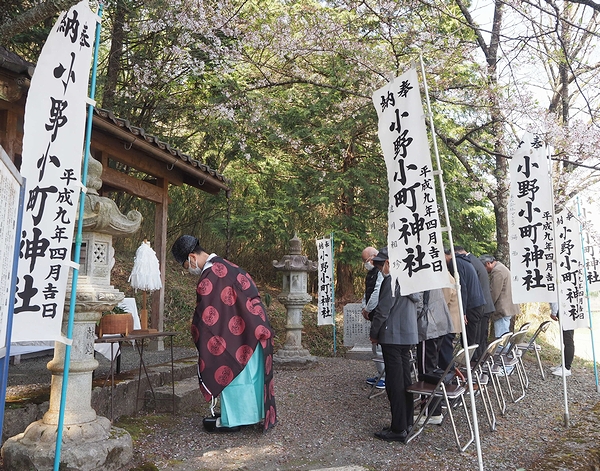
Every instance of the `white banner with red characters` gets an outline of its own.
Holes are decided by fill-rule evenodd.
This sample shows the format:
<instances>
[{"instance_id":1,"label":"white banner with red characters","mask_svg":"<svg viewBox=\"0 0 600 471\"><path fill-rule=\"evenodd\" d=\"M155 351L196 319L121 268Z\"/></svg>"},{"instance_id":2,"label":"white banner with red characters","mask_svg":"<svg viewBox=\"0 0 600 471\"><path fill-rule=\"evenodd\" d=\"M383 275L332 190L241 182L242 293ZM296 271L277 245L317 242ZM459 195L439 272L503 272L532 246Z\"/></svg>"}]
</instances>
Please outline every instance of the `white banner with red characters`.
<instances>
[{"instance_id":1,"label":"white banner with red characters","mask_svg":"<svg viewBox=\"0 0 600 471\"><path fill-rule=\"evenodd\" d=\"M388 246L392 287L399 280L402 296L422 291L426 287L432 289L450 287L443 248L431 158L416 69L412 69L373 93L373 102L379 117L378 133L387 167L389 190L388 223Z\"/></svg>"},{"instance_id":2,"label":"white banner with red characters","mask_svg":"<svg viewBox=\"0 0 600 471\"><path fill-rule=\"evenodd\" d=\"M555 253L554 244L553 197L550 183L549 162L549 147L536 135L527 132L510 162L510 195L508 211L509 221L509 233L510 265L512 277L512 295L514 303L541 302L555 302L557 298L556 271L554 260Z\"/></svg>"},{"instance_id":3,"label":"white banner with red characters","mask_svg":"<svg viewBox=\"0 0 600 471\"><path fill-rule=\"evenodd\" d=\"M333 292L333 282L334 278L333 269L333 262L332 243L331 238L324 238L316 241L318 254L318 325L335 325L335 314Z\"/></svg>"},{"instance_id":4,"label":"white banner with red characters","mask_svg":"<svg viewBox=\"0 0 600 471\"><path fill-rule=\"evenodd\" d=\"M82 1L67 12L61 14L49 35L37 63L29 91L25 110L23 148L21 172L26 179L25 207L22 227L17 287L12 338L13 342L37 340L60 340L65 297L71 259L71 248L81 183L81 167L82 163L89 75L97 16L90 9L87 1Z\"/></svg>"}]
</instances>

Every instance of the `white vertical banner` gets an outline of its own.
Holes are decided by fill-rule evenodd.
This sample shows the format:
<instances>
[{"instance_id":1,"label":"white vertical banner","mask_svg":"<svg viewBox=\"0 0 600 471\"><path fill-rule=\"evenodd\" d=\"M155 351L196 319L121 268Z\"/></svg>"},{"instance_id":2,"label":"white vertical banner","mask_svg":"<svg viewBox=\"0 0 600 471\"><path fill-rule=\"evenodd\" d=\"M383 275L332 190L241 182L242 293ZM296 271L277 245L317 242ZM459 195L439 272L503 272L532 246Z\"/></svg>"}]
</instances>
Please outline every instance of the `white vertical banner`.
<instances>
[{"instance_id":1,"label":"white vertical banner","mask_svg":"<svg viewBox=\"0 0 600 471\"><path fill-rule=\"evenodd\" d=\"M335 311L333 304L333 282L334 278L332 244L330 237L316 240L318 255L318 325L335 325L334 315Z\"/></svg>"},{"instance_id":2,"label":"white vertical banner","mask_svg":"<svg viewBox=\"0 0 600 471\"><path fill-rule=\"evenodd\" d=\"M26 195L21 237L17 287L12 338L13 342L37 340L60 340L66 288L71 260L71 248L81 183L81 167L82 163L89 75L93 48L93 39L97 17L84 0L59 16L47 39L36 66L29 91L25 111L21 174L26 178Z\"/></svg>"},{"instance_id":3,"label":"white vertical banner","mask_svg":"<svg viewBox=\"0 0 600 471\"><path fill-rule=\"evenodd\" d=\"M556 223L555 232L557 240L557 261L559 281L559 304L560 322L563 330L570 330L589 327L589 322L587 306L584 310L585 286L583 256L583 251L581 239L580 223L571 210L566 209L556 216Z\"/></svg>"},{"instance_id":4,"label":"white vertical banner","mask_svg":"<svg viewBox=\"0 0 600 471\"><path fill-rule=\"evenodd\" d=\"M443 248L431 158L416 69L411 69L374 93L372 98L379 117L378 133L387 167L389 190L388 225L388 249L393 287L399 279L402 296L428 289L448 287L449 281Z\"/></svg>"},{"instance_id":5,"label":"white vertical banner","mask_svg":"<svg viewBox=\"0 0 600 471\"><path fill-rule=\"evenodd\" d=\"M527 132L510 162L510 195L508 212L509 228L510 266L512 277L512 295L514 303L541 302L556 302L557 297L556 286L556 269L553 261L555 253L554 247L553 200L549 168L549 147L537 136Z\"/></svg>"},{"instance_id":6,"label":"white vertical banner","mask_svg":"<svg viewBox=\"0 0 600 471\"><path fill-rule=\"evenodd\" d=\"M600 247L594 243L589 236L589 232L585 231L583 234L585 242L584 252L586 273L588 285L588 290L591 292L600 291Z\"/></svg>"}]
</instances>

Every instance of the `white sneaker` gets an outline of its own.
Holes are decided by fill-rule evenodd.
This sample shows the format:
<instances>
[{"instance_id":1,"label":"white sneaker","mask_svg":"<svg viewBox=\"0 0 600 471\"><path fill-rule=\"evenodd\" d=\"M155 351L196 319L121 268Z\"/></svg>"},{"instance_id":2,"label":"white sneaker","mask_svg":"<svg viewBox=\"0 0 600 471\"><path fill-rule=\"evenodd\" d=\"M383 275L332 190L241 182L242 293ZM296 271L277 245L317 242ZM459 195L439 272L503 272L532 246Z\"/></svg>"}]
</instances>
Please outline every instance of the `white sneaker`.
<instances>
[{"instance_id":1,"label":"white sneaker","mask_svg":"<svg viewBox=\"0 0 600 471\"><path fill-rule=\"evenodd\" d=\"M558 365L550 367L550 371L554 371L561 368L562 365Z\"/></svg>"},{"instance_id":2,"label":"white sneaker","mask_svg":"<svg viewBox=\"0 0 600 471\"><path fill-rule=\"evenodd\" d=\"M434 415L430 417L428 423L427 421L427 425L439 425L442 423L443 419L443 415L439 414L441 415ZM425 422L426 417L427 416L423 415L417 424L416 422L415 425L422 426ZM414 416L415 422L418 416Z\"/></svg>"},{"instance_id":3,"label":"white sneaker","mask_svg":"<svg viewBox=\"0 0 600 471\"><path fill-rule=\"evenodd\" d=\"M553 371L552 372L553 375L559 376L563 376L563 368L561 367L559 367ZM567 376L571 376L571 370L567 369L565 369L564 372L564 376L569 377Z\"/></svg>"}]
</instances>

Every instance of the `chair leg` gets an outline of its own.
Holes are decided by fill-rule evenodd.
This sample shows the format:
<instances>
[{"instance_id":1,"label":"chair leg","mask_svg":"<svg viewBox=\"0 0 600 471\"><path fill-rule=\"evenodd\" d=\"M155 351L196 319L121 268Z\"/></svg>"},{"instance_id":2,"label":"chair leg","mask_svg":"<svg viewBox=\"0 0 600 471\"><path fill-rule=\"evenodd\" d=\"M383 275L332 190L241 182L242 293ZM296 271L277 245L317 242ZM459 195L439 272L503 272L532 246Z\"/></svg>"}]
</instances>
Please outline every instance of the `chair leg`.
<instances>
[{"instance_id":1,"label":"chair leg","mask_svg":"<svg viewBox=\"0 0 600 471\"><path fill-rule=\"evenodd\" d=\"M540 371L542 379L545 380L545 375L543 367L540 356L538 350L537 346L538 345L534 344L535 349L535 353Z\"/></svg>"},{"instance_id":2,"label":"chair leg","mask_svg":"<svg viewBox=\"0 0 600 471\"><path fill-rule=\"evenodd\" d=\"M377 389L376 386L379 381L383 376L385 373L385 368L381 373L377 372L379 373L375 376L375 382L371 387L369 391L368 399L371 399L379 396L385 393L387 391L384 389Z\"/></svg>"},{"instance_id":3,"label":"chair leg","mask_svg":"<svg viewBox=\"0 0 600 471\"><path fill-rule=\"evenodd\" d=\"M498 375L494 374L490 372L490 377L492 381L492 384L496 398L499 410L501 415L504 415L506 411L506 403L503 392Z\"/></svg>"},{"instance_id":4,"label":"chair leg","mask_svg":"<svg viewBox=\"0 0 600 471\"><path fill-rule=\"evenodd\" d=\"M444 397L446 404L449 417L451 422L457 446L461 452L464 452L467 448L474 440L474 433L468 410L465 402L464 395L460 395L460 401L462 404L465 415L469 429L470 433L470 437L465 444L461 446L460 440L458 432L452 411L452 407L444 389Z\"/></svg>"}]
</instances>

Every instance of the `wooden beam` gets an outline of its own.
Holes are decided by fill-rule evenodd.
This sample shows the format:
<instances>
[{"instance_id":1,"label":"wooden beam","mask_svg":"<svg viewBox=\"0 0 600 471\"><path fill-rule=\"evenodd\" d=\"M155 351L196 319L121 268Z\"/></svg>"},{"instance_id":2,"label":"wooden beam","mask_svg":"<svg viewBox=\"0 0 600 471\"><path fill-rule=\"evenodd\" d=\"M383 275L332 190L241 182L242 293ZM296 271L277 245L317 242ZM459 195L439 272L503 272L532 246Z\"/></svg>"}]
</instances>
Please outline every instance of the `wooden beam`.
<instances>
[{"instance_id":1,"label":"wooden beam","mask_svg":"<svg viewBox=\"0 0 600 471\"><path fill-rule=\"evenodd\" d=\"M164 331L164 297L166 276L167 236L168 190L168 182L165 180L159 180L157 184L163 191L164 200L155 206L155 235L154 246L161 269L161 275L162 289L153 293L152 298L152 327L156 328L160 331Z\"/></svg>"},{"instance_id":2,"label":"wooden beam","mask_svg":"<svg viewBox=\"0 0 600 471\"><path fill-rule=\"evenodd\" d=\"M163 189L149 183L130 176L109 167L103 167L102 176L102 180L107 186L121 190L138 197L157 203L162 203L164 198L163 195Z\"/></svg>"},{"instance_id":3,"label":"wooden beam","mask_svg":"<svg viewBox=\"0 0 600 471\"><path fill-rule=\"evenodd\" d=\"M92 141L91 145L92 149L110 154L111 158L130 167L158 178L166 178L171 184L179 185L183 185L183 173L177 168L168 169L168 165L153 158L149 158L147 154L131 146L127 143L113 136L110 136L94 128L92 136Z\"/></svg>"}]
</instances>

